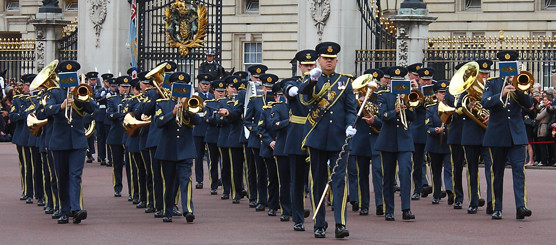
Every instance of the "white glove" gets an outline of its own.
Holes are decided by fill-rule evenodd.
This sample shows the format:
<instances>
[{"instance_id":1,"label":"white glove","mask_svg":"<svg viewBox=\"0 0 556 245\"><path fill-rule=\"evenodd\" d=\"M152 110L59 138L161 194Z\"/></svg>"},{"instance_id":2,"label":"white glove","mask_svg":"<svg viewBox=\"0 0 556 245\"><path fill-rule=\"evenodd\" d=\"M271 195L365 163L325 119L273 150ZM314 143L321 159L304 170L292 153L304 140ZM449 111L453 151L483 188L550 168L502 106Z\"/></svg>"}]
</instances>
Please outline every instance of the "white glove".
<instances>
[{"instance_id":1,"label":"white glove","mask_svg":"<svg viewBox=\"0 0 556 245\"><path fill-rule=\"evenodd\" d=\"M104 97L106 93L103 89L100 95L102 97Z\"/></svg>"},{"instance_id":2,"label":"white glove","mask_svg":"<svg viewBox=\"0 0 556 245\"><path fill-rule=\"evenodd\" d=\"M298 87L294 86L292 86L288 91L288 95L291 97L293 97L297 95L298 93L298 89L299 91Z\"/></svg>"},{"instance_id":3,"label":"white glove","mask_svg":"<svg viewBox=\"0 0 556 245\"><path fill-rule=\"evenodd\" d=\"M357 131L356 129L351 126L349 126L346 130L346 137L350 137L355 135Z\"/></svg>"},{"instance_id":4,"label":"white glove","mask_svg":"<svg viewBox=\"0 0 556 245\"><path fill-rule=\"evenodd\" d=\"M322 72L322 70L321 69L317 67L317 68L312 69L310 72L310 79L313 81L317 81L320 76L321 76Z\"/></svg>"}]
</instances>

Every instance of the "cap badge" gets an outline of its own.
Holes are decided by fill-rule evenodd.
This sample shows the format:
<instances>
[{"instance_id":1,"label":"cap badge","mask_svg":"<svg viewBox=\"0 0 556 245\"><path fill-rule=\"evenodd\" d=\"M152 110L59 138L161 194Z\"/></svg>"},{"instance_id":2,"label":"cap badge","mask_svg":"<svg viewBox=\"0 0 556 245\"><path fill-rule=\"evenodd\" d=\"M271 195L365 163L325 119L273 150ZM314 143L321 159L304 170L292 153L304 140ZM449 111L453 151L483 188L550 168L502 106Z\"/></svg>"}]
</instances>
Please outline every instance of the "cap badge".
<instances>
[{"instance_id":1,"label":"cap badge","mask_svg":"<svg viewBox=\"0 0 556 245\"><path fill-rule=\"evenodd\" d=\"M218 85L221 89L223 87L223 83L219 83Z\"/></svg>"},{"instance_id":2,"label":"cap badge","mask_svg":"<svg viewBox=\"0 0 556 245\"><path fill-rule=\"evenodd\" d=\"M245 89L245 84L241 84L239 87L239 88L244 89Z\"/></svg>"},{"instance_id":3,"label":"cap badge","mask_svg":"<svg viewBox=\"0 0 556 245\"><path fill-rule=\"evenodd\" d=\"M444 88L447 86L446 83L441 83L441 87Z\"/></svg>"},{"instance_id":4,"label":"cap badge","mask_svg":"<svg viewBox=\"0 0 556 245\"><path fill-rule=\"evenodd\" d=\"M233 83L237 83L238 82L237 78L234 78L233 81Z\"/></svg>"},{"instance_id":5,"label":"cap badge","mask_svg":"<svg viewBox=\"0 0 556 245\"><path fill-rule=\"evenodd\" d=\"M372 77L376 77L374 78L378 77L378 73L376 72L375 71L372 75L374 76Z\"/></svg>"},{"instance_id":6,"label":"cap badge","mask_svg":"<svg viewBox=\"0 0 556 245\"><path fill-rule=\"evenodd\" d=\"M306 55L306 59L309 60L311 60L312 57L311 57L310 53L307 53Z\"/></svg>"},{"instance_id":7,"label":"cap badge","mask_svg":"<svg viewBox=\"0 0 556 245\"><path fill-rule=\"evenodd\" d=\"M328 46L327 51L327 52L332 53L333 51L333 50L332 46Z\"/></svg>"},{"instance_id":8,"label":"cap badge","mask_svg":"<svg viewBox=\"0 0 556 245\"><path fill-rule=\"evenodd\" d=\"M508 54L505 54L504 58L508 60L510 59L510 54L506 53Z\"/></svg>"},{"instance_id":9,"label":"cap badge","mask_svg":"<svg viewBox=\"0 0 556 245\"><path fill-rule=\"evenodd\" d=\"M184 79L184 76L183 75L179 75L178 79L181 81L185 80Z\"/></svg>"},{"instance_id":10,"label":"cap badge","mask_svg":"<svg viewBox=\"0 0 556 245\"><path fill-rule=\"evenodd\" d=\"M263 71L259 68L257 68L256 71L256 73L260 73Z\"/></svg>"},{"instance_id":11,"label":"cap badge","mask_svg":"<svg viewBox=\"0 0 556 245\"><path fill-rule=\"evenodd\" d=\"M171 64L167 64L166 66L166 70L167 68L168 70L172 68Z\"/></svg>"},{"instance_id":12,"label":"cap badge","mask_svg":"<svg viewBox=\"0 0 556 245\"><path fill-rule=\"evenodd\" d=\"M271 83L272 82L272 78L270 77L269 77L266 79L268 83Z\"/></svg>"},{"instance_id":13,"label":"cap badge","mask_svg":"<svg viewBox=\"0 0 556 245\"><path fill-rule=\"evenodd\" d=\"M400 75L401 73L400 69L396 69L395 72L396 75Z\"/></svg>"},{"instance_id":14,"label":"cap badge","mask_svg":"<svg viewBox=\"0 0 556 245\"><path fill-rule=\"evenodd\" d=\"M128 78L124 78L124 83L127 83L128 82Z\"/></svg>"},{"instance_id":15,"label":"cap badge","mask_svg":"<svg viewBox=\"0 0 556 245\"><path fill-rule=\"evenodd\" d=\"M429 70L425 70L424 72L425 73L423 74L428 76L430 74Z\"/></svg>"},{"instance_id":16,"label":"cap badge","mask_svg":"<svg viewBox=\"0 0 556 245\"><path fill-rule=\"evenodd\" d=\"M416 70L419 70L420 68L420 66L418 64L416 67Z\"/></svg>"},{"instance_id":17,"label":"cap badge","mask_svg":"<svg viewBox=\"0 0 556 245\"><path fill-rule=\"evenodd\" d=\"M484 68L488 68L488 64L486 63L487 62L483 63L482 67Z\"/></svg>"},{"instance_id":18,"label":"cap badge","mask_svg":"<svg viewBox=\"0 0 556 245\"><path fill-rule=\"evenodd\" d=\"M66 68L67 70L71 70L72 69L72 65L71 64L67 64Z\"/></svg>"}]
</instances>

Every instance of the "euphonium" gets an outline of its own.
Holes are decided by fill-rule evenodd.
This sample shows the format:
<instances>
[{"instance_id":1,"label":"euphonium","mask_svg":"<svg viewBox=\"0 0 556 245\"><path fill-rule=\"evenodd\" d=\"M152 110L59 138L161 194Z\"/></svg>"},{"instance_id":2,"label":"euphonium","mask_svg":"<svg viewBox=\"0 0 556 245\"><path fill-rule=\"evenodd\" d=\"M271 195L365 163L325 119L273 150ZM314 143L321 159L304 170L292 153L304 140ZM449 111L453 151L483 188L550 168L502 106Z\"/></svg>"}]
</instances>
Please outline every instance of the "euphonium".
<instances>
[{"instance_id":1,"label":"euphonium","mask_svg":"<svg viewBox=\"0 0 556 245\"><path fill-rule=\"evenodd\" d=\"M449 92L457 99L459 99L459 95L466 91L468 93L461 99L461 107L463 112L475 122L485 129L487 127L484 121L489 117L489 111L483 108L480 102L482 95L485 81L478 79L477 78L479 70L479 66L477 62L469 62L461 67L454 75L451 80L449 88Z\"/></svg>"},{"instance_id":2,"label":"euphonium","mask_svg":"<svg viewBox=\"0 0 556 245\"><path fill-rule=\"evenodd\" d=\"M146 76L144 77L148 79L153 78L153 82L154 86L157 90L162 99L166 99L170 98L171 94L169 90L161 87L164 81L164 76L167 63L165 62L152 69Z\"/></svg>"}]
</instances>

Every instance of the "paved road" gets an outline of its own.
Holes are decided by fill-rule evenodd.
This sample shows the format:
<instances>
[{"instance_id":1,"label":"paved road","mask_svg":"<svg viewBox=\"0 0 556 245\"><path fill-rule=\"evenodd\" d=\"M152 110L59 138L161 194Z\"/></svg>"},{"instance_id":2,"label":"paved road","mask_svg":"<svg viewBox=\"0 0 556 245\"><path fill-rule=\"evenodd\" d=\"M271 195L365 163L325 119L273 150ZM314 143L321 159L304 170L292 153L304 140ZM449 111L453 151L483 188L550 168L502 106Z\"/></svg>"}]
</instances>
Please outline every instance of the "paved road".
<instances>
[{"instance_id":1,"label":"paved road","mask_svg":"<svg viewBox=\"0 0 556 245\"><path fill-rule=\"evenodd\" d=\"M351 236L346 241L340 241L333 238L333 229L328 229L327 239L313 239L312 228L313 222L307 219L305 232L296 232L292 230L293 222L279 222L279 217L269 217L264 213L258 213L248 207L246 200L238 205L231 204L231 200L221 201L218 196L211 196L208 189L194 190L194 199L196 219L194 224L187 224L183 217L175 218L173 223L164 223L159 219L152 218L152 214L145 214L142 209L137 209L124 197L115 199L111 186L111 169L97 164L86 164L83 177L84 201L89 217L79 225L70 224L59 225L34 204L30 206L19 200L20 190L20 178L18 174L17 154L14 145L1 143L0 148L0 219L0 244L105 244L299 244L331 243L374 244L475 244L479 243L510 244L551 244L556 237L553 229L556 225L556 212L554 211L556 194L554 190L556 171L535 169L527 170L528 204L533 211L533 216L523 221L516 221L510 170L506 169L504 220L494 221L479 208L479 214L473 215L466 214L466 209L454 210L443 200L441 205L431 205L431 197L412 202L412 209L416 216L416 222L402 222L399 207L399 198L396 198L396 222L386 222L383 217L371 216L360 216L349 208L348 227ZM328 221L333 224L332 212L327 212ZM482 187L486 190L483 178Z\"/></svg>"}]
</instances>

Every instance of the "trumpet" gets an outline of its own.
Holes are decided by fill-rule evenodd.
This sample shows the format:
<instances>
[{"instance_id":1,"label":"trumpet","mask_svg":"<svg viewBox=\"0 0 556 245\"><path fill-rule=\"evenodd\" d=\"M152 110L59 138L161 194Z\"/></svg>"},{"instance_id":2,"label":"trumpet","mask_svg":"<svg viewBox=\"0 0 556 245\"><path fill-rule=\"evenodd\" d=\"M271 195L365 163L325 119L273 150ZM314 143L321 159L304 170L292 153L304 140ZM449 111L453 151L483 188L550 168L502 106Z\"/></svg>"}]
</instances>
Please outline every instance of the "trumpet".
<instances>
[{"instance_id":1,"label":"trumpet","mask_svg":"<svg viewBox=\"0 0 556 245\"><path fill-rule=\"evenodd\" d=\"M506 86L510 84L515 87L516 91L522 91L522 92L530 90L533 86L535 80L533 76L530 72L526 71L521 71L518 75L513 77L510 82L510 77L507 78L504 82L502 88L501 92ZM513 92L508 92L504 101L502 98L502 91L500 94L500 100L503 104L503 107L506 108L508 103L509 103L509 98L514 96Z\"/></svg>"},{"instance_id":2,"label":"trumpet","mask_svg":"<svg viewBox=\"0 0 556 245\"><path fill-rule=\"evenodd\" d=\"M161 87L164 81L164 75L166 68L167 63L165 62L152 69L146 76L145 74L145 78L150 79L151 77L154 79L154 83L153 81L154 86L157 90L162 99L166 99L170 98L171 94L169 90Z\"/></svg>"}]
</instances>

